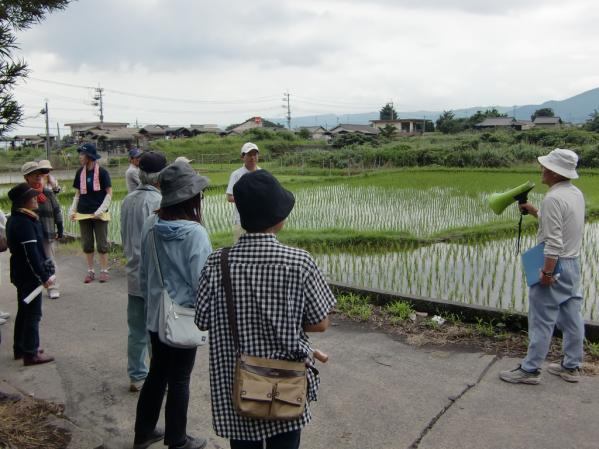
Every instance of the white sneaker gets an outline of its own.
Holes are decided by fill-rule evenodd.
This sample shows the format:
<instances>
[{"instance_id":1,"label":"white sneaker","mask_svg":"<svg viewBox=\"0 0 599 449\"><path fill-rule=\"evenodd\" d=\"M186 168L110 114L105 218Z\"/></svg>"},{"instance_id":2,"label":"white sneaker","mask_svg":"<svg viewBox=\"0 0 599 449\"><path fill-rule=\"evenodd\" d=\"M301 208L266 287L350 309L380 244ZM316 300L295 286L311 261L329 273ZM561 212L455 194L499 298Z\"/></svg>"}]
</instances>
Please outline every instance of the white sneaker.
<instances>
[{"instance_id":1,"label":"white sneaker","mask_svg":"<svg viewBox=\"0 0 599 449\"><path fill-rule=\"evenodd\" d=\"M0 311L0 319L8 320L10 317L10 313L2 311Z\"/></svg>"},{"instance_id":2,"label":"white sneaker","mask_svg":"<svg viewBox=\"0 0 599 449\"><path fill-rule=\"evenodd\" d=\"M568 382L574 383L579 382L581 375L579 368L569 369L562 366L561 363L550 363L547 369L548 372L557 376L559 376L564 380Z\"/></svg>"},{"instance_id":3,"label":"white sneaker","mask_svg":"<svg viewBox=\"0 0 599 449\"><path fill-rule=\"evenodd\" d=\"M48 295L50 299L56 299L60 297L60 292L56 289L49 289L48 291Z\"/></svg>"}]
</instances>

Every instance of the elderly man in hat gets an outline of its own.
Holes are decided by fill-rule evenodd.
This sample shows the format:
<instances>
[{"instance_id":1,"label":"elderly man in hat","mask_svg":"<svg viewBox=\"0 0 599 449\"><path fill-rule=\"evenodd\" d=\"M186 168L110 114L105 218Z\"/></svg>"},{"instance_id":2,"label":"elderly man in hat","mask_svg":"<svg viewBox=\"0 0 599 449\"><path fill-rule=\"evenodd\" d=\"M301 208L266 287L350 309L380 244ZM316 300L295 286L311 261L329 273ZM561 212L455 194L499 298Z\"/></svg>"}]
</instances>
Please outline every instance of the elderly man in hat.
<instances>
[{"instance_id":1,"label":"elderly man in hat","mask_svg":"<svg viewBox=\"0 0 599 449\"><path fill-rule=\"evenodd\" d=\"M257 145L251 142L246 142L241 149L241 158L245 164L241 167L233 171L230 177L226 192L226 197L228 202L235 203L233 188L237 182L244 174L253 172L261 168L257 165L259 157L259 150ZM241 220L237 208L234 208L233 215L233 232L235 241L238 241L242 231Z\"/></svg>"},{"instance_id":2,"label":"elderly man in hat","mask_svg":"<svg viewBox=\"0 0 599 449\"><path fill-rule=\"evenodd\" d=\"M128 290L127 321L129 330L127 351L128 355L128 365L127 369L130 382L130 392L136 392L140 391L149 369L147 363L149 338L146 329L146 323L145 302L139 284L139 275L141 244L141 230L146 219L159 209L162 196L160 192L158 179L160 172L167 164L166 158L162 153L149 151L143 153L139 159L139 172L140 186L135 190L127 195L123 201L121 209L121 235L124 253L127 260L126 266Z\"/></svg>"},{"instance_id":3,"label":"elderly man in hat","mask_svg":"<svg viewBox=\"0 0 599 449\"><path fill-rule=\"evenodd\" d=\"M39 160L39 168L45 170L43 182L45 186L51 189L56 194L60 193L61 187L58 181L51 173L53 168L49 160Z\"/></svg>"},{"instance_id":4,"label":"elderly man in hat","mask_svg":"<svg viewBox=\"0 0 599 449\"><path fill-rule=\"evenodd\" d=\"M581 312L582 300L580 254L584 228L585 208L585 200L580 190L572 184L570 180L579 178L576 169L578 157L572 150L556 148L547 155L538 157L542 170L541 177L543 183L550 187L544 198L540 210L529 203L524 204L519 207L539 219L538 242L544 242L544 264L539 274L539 282L530 287L528 320L529 324L529 345L527 354L520 366L513 370L500 372L500 379L512 383L536 384L540 383L540 367L548 353L555 325L563 332L563 346L564 356L561 363L551 363L548 367L549 373L556 375L569 382L578 382L580 377L580 367L583 357L584 324ZM559 275L555 272L558 262L561 269Z\"/></svg>"},{"instance_id":5,"label":"elderly man in hat","mask_svg":"<svg viewBox=\"0 0 599 449\"><path fill-rule=\"evenodd\" d=\"M42 225L43 234L43 238L42 242L46 256L53 262L56 271L56 261L55 246L56 240L61 239L64 234L63 218L60 204L56 198L54 193L48 186L44 187L44 177L49 173L48 164L44 164L32 161L23 164L21 171L27 184L38 192L37 201L37 208L36 212ZM57 283L53 283L48 289L48 297L51 299L57 299L60 295Z\"/></svg>"},{"instance_id":6,"label":"elderly man in hat","mask_svg":"<svg viewBox=\"0 0 599 449\"><path fill-rule=\"evenodd\" d=\"M140 184L140 176L139 165L141 156L143 153L139 148L133 148L128 151L130 164L125 173L125 177L128 194L137 189Z\"/></svg>"}]
</instances>

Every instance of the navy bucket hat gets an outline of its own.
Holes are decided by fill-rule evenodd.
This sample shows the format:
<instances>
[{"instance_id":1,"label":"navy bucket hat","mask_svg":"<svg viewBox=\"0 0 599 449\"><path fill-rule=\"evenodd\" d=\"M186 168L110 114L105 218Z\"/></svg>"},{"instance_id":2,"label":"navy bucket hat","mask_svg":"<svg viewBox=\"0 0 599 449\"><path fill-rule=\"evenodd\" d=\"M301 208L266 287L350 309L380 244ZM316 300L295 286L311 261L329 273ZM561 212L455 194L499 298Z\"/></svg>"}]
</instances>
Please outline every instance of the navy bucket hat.
<instances>
[{"instance_id":1,"label":"navy bucket hat","mask_svg":"<svg viewBox=\"0 0 599 449\"><path fill-rule=\"evenodd\" d=\"M77 152L80 153L84 154L93 160L97 160L101 158L102 157L98 154L96 146L92 143L84 143L77 148Z\"/></svg>"}]
</instances>

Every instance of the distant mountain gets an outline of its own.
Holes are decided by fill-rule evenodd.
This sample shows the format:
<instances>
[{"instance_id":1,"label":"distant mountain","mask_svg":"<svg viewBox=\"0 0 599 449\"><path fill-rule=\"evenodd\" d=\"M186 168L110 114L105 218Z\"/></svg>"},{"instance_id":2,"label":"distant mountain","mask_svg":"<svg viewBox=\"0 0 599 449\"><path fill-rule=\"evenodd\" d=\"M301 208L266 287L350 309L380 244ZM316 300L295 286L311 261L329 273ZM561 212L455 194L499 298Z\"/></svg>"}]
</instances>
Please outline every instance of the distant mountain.
<instances>
[{"instance_id":1,"label":"distant mountain","mask_svg":"<svg viewBox=\"0 0 599 449\"><path fill-rule=\"evenodd\" d=\"M594 110L599 108L599 88L595 88L564 100L559 101L553 100L536 105L512 106L480 106L453 110L456 117L468 117L480 110L494 109L522 120L530 120L531 115L539 108L552 108L555 114L567 122L582 123L586 121ZM370 120L379 119L379 112L352 114L342 114L337 115L331 114L311 116L292 117L291 126L295 128L305 126L323 126L329 129L340 123L351 124L368 124ZM399 118L411 118L436 120L443 111L421 111L398 111ZM268 119L286 126L285 118L272 118Z\"/></svg>"}]
</instances>

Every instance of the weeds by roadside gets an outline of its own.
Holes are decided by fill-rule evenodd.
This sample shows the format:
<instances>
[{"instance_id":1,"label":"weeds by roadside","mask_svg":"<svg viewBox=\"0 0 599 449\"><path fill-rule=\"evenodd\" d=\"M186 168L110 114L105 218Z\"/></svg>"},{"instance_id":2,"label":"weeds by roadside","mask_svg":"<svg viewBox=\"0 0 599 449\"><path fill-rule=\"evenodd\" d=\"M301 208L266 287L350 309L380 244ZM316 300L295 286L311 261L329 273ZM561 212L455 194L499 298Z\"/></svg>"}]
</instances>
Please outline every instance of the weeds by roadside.
<instances>
[{"instance_id":1,"label":"weeds by roadside","mask_svg":"<svg viewBox=\"0 0 599 449\"><path fill-rule=\"evenodd\" d=\"M370 303L368 297L352 294L338 295L337 316L340 320L347 319L354 321L367 322L374 327L402 338L409 344L418 346L429 345L466 347L501 356L522 357L526 354L528 343L528 336L526 332L508 331L504 323L492 320L488 322L480 318L474 323L466 323L460 315L452 313L433 316L416 311L408 301L397 301L380 308ZM586 362L583 367L583 372L588 375L599 375L599 343L585 342L585 350ZM561 339L553 338L548 359L557 360L561 359Z\"/></svg>"}]
</instances>

